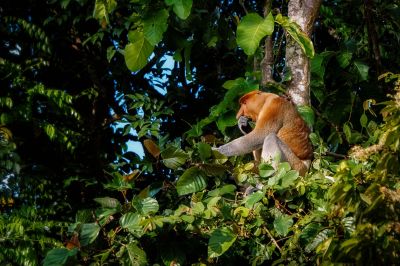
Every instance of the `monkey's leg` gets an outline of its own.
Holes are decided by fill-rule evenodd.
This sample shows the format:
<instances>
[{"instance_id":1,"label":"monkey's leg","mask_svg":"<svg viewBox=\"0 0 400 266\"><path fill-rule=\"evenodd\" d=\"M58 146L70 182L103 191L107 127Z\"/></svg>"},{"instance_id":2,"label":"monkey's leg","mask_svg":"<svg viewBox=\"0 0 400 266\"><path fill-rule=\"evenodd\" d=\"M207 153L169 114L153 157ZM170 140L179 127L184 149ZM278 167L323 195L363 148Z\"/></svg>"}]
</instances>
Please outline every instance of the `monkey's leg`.
<instances>
[{"instance_id":1,"label":"monkey's leg","mask_svg":"<svg viewBox=\"0 0 400 266\"><path fill-rule=\"evenodd\" d=\"M258 163L261 162L261 157L262 159L261 153L262 155L262 149L257 149L259 150L254 150L253 153L254 160Z\"/></svg>"},{"instance_id":2,"label":"monkey's leg","mask_svg":"<svg viewBox=\"0 0 400 266\"><path fill-rule=\"evenodd\" d=\"M273 167L276 169L280 161L281 162L288 162L293 169L299 171L300 175L304 176L308 169L307 163L300 160L284 142L274 133L268 134L264 140L261 157L264 161L271 162Z\"/></svg>"}]
</instances>

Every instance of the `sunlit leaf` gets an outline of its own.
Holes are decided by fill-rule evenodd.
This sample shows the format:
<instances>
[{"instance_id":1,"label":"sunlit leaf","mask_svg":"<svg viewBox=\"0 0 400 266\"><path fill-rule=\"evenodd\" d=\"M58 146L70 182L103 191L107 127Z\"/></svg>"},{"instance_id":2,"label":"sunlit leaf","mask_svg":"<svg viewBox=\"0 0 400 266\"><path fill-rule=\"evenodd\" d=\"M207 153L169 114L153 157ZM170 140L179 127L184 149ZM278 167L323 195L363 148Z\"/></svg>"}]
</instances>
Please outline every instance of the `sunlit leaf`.
<instances>
[{"instance_id":1,"label":"sunlit leaf","mask_svg":"<svg viewBox=\"0 0 400 266\"><path fill-rule=\"evenodd\" d=\"M313 58L315 53L313 44L309 37L303 32L298 24L292 21L287 17L285 17L280 14L279 14L275 17L275 21L283 27L287 32L299 45L304 52L307 57L312 58Z\"/></svg>"},{"instance_id":2,"label":"sunlit leaf","mask_svg":"<svg viewBox=\"0 0 400 266\"><path fill-rule=\"evenodd\" d=\"M143 32L135 31L130 32L130 38L131 42L125 47L124 54L126 64L128 68L132 71L137 71L143 68L147 63L149 57L153 51L154 47L144 36Z\"/></svg>"},{"instance_id":3,"label":"sunlit leaf","mask_svg":"<svg viewBox=\"0 0 400 266\"><path fill-rule=\"evenodd\" d=\"M137 236L141 236L143 233L143 227L141 224L143 217L141 216L137 213L130 212L125 214L119 220L122 228L126 229L131 233Z\"/></svg>"},{"instance_id":4,"label":"sunlit leaf","mask_svg":"<svg viewBox=\"0 0 400 266\"><path fill-rule=\"evenodd\" d=\"M143 199L138 198L132 201L132 205L141 215L145 216L151 214L153 214L157 212L159 208L159 204L158 204L157 200L150 197Z\"/></svg>"},{"instance_id":5,"label":"sunlit leaf","mask_svg":"<svg viewBox=\"0 0 400 266\"><path fill-rule=\"evenodd\" d=\"M176 188L179 195L183 195L192 193L197 192L206 188L207 183L204 174L201 170L196 167L191 167L184 172L178 180Z\"/></svg>"},{"instance_id":6,"label":"sunlit leaf","mask_svg":"<svg viewBox=\"0 0 400 266\"><path fill-rule=\"evenodd\" d=\"M270 164L262 163L259 166L259 172L260 176L265 178L270 177L273 173L274 175L275 170Z\"/></svg>"},{"instance_id":7,"label":"sunlit leaf","mask_svg":"<svg viewBox=\"0 0 400 266\"><path fill-rule=\"evenodd\" d=\"M262 191L257 191L249 195L244 199L245 207L248 208L253 208L255 203L259 202L265 195L266 194Z\"/></svg>"},{"instance_id":8,"label":"sunlit leaf","mask_svg":"<svg viewBox=\"0 0 400 266\"><path fill-rule=\"evenodd\" d=\"M271 35L274 29L274 19L271 13L265 18L260 17L257 13L252 13L246 15L240 22L237 28L237 41L238 45L242 48L247 55L253 55L258 47L261 39L268 35Z\"/></svg>"}]
</instances>

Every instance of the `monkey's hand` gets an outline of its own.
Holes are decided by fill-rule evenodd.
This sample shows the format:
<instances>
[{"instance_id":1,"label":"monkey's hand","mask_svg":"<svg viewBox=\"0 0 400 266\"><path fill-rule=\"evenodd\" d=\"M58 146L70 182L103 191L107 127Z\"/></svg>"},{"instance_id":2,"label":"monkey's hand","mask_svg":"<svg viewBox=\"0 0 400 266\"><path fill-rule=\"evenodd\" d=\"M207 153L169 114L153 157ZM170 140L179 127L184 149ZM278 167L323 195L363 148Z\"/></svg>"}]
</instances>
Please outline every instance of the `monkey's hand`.
<instances>
[{"instance_id":1,"label":"monkey's hand","mask_svg":"<svg viewBox=\"0 0 400 266\"><path fill-rule=\"evenodd\" d=\"M251 128L249 124L249 118L245 116L240 116L238 120L238 126L240 130L244 135L248 134L251 130Z\"/></svg>"}]
</instances>

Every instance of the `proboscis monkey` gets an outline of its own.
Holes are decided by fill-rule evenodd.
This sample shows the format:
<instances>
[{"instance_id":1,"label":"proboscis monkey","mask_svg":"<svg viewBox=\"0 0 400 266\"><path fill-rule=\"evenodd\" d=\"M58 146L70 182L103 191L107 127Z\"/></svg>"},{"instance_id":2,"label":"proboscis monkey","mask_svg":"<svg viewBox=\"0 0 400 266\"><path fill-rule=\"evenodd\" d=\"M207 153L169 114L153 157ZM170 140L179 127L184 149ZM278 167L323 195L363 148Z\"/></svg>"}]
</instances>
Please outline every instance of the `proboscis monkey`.
<instances>
[{"instance_id":1,"label":"proboscis monkey","mask_svg":"<svg viewBox=\"0 0 400 266\"><path fill-rule=\"evenodd\" d=\"M241 131L245 134L243 127L247 125L247 117L255 122L255 128L249 133L215 149L226 156L242 155L254 151L255 160L260 160L260 150L263 161L272 161L274 168L279 162L274 161L277 157L282 161L288 162L293 169L299 171L300 175L304 175L308 169L310 165L313 153L312 146L309 139L310 129L297 111L293 103L287 99L272 93L268 93L259 91L253 91L241 97L239 101L241 107L237 114L238 124Z\"/></svg>"}]
</instances>

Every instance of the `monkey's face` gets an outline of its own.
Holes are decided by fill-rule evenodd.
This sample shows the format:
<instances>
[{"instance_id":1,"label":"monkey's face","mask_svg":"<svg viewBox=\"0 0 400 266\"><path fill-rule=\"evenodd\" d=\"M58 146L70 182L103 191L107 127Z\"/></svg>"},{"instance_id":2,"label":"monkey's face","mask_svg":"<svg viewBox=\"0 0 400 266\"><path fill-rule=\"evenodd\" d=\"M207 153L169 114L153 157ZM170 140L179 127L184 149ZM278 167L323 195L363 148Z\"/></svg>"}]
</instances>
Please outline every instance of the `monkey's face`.
<instances>
[{"instance_id":1,"label":"monkey's face","mask_svg":"<svg viewBox=\"0 0 400 266\"><path fill-rule=\"evenodd\" d=\"M249 93L240 98L239 102L241 106L241 107L237 114L237 119L241 116L245 116L251 118L252 121L257 121L257 118L261 109L265 102L266 98L266 94L260 91L253 91Z\"/></svg>"}]
</instances>

